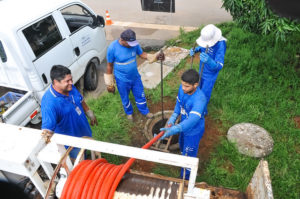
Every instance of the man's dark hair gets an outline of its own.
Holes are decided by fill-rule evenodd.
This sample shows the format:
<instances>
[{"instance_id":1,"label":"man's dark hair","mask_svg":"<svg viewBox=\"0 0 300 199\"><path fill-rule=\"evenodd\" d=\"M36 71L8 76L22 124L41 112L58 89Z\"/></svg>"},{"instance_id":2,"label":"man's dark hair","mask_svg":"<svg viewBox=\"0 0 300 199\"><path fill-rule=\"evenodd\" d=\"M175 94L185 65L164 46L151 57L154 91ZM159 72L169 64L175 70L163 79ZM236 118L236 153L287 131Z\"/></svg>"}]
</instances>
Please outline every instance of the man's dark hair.
<instances>
[{"instance_id":1,"label":"man's dark hair","mask_svg":"<svg viewBox=\"0 0 300 199\"><path fill-rule=\"evenodd\" d=\"M50 73L50 77L53 83L54 80L60 81L66 77L64 76L71 74L71 73L70 69L64 66L60 65L54 65L51 69Z\"/></svg>"},{"instance_id":2,"label":"man's dark hair","mask_svg":"<svg viewBox=\"0 0 300 199\"><path fill-rule=\"evenodd\" d=\"M193 69L190 69L186 71L182 74L181 79L181 80L190 84L193 85L196 83L199 83L199 75L197 71Z\"/></svg>"}]
</instances>

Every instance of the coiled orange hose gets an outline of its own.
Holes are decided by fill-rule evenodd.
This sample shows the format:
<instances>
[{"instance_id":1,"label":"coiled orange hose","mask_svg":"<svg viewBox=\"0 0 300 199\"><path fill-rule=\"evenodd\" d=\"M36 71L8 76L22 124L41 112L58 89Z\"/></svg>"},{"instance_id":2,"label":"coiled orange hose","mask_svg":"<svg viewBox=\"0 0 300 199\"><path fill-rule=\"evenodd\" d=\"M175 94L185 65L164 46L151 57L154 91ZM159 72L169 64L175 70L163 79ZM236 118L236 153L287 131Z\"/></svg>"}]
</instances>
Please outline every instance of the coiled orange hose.
<instances>
[{"instance_id":1,"label":"coiled orange hose","mask_svg":"<svg viewBox=\"0 0 300 199\"><path fill-rule=\"evenodd\" d=\"M69 176L64 186L62 194L60 199L112 199L115 191L125 173L127 172L132 164L135 160L135 158L130 158L126 163L121 165L117 165L109 164L106 160L101 158L93 161L91 160L85 160L78 164L73 170ZM159 134L142 147L142 149L147 149L155 143L165 132L160 132Z\"/></svg>"}]
</instances>

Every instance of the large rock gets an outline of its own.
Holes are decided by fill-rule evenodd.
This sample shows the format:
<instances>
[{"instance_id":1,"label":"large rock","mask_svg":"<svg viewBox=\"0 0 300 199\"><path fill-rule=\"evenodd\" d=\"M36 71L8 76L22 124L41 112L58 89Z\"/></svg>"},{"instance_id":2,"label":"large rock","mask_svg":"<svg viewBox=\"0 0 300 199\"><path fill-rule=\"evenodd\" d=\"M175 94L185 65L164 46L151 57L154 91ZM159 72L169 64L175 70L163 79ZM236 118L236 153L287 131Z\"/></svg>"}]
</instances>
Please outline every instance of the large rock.
<instances>
[{"instance_id":1,"label":"large rock","mask_svg":"<svg viewBox=\"0 0 300 199\"><path fill-rule=\"evenodd\" d=\"M227 139L232 142L236 143L236 145L240 153L241 153L249 156L261 158L259 157L264 157L271 153L273 149L273 140L269 133L263 128L257 125L249 123L241 123L233 126L228 130Z\"/></svg>"}]
</instances>

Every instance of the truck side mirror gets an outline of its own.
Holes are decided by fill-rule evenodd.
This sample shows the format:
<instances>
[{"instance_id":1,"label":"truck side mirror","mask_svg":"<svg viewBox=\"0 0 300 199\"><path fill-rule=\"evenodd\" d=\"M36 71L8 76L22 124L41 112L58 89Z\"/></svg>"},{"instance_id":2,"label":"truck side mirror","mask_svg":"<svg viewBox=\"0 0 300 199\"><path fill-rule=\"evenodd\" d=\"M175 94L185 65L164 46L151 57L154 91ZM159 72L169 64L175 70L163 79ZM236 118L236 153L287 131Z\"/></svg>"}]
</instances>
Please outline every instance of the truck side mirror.
<instances>
[{"instance_id":1,"label":"truck side mirror","mask_svg":"<svg viewBox=\"0 0 300 199\"><path fill-rule=\"evenodd\" d=\"M105 27L105 21L103 17L98 15L97 16L97 22L100 27Z\"/></svg>"}]
</instances>

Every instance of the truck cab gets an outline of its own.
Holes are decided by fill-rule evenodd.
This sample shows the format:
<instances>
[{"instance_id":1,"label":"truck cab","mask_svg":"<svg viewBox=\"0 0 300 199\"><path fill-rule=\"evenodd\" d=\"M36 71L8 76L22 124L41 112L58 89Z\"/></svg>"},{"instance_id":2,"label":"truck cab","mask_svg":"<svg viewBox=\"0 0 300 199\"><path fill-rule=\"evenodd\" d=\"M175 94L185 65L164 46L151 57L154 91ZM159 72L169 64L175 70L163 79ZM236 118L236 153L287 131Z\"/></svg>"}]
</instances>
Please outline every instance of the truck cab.
<instances>
[{"instance_id":1,"label":"truck cab","mask_svg":"<svg viewBox=\"0 0 300 199\"><path fill-rule=\"evenodd\" d=\"M98 84L98 78L96 68L105 58L107 45L106 41L104 28L105 24L103 17L97 15L86 5L78 0L53 0L49 1L41 0L26 0L22 1L14 0L1 0L0 5L0 105L0 113L2 122L24 126L29 122L36 123L40 122L40 104L42 96L51 84L50 71L53 65L63 65L67 67L71 70L74 83L82 79L84 84L84 88L88 90L95 90ZM11 98L7 98L8 94Z\"/></svg>"}]
</instances>

